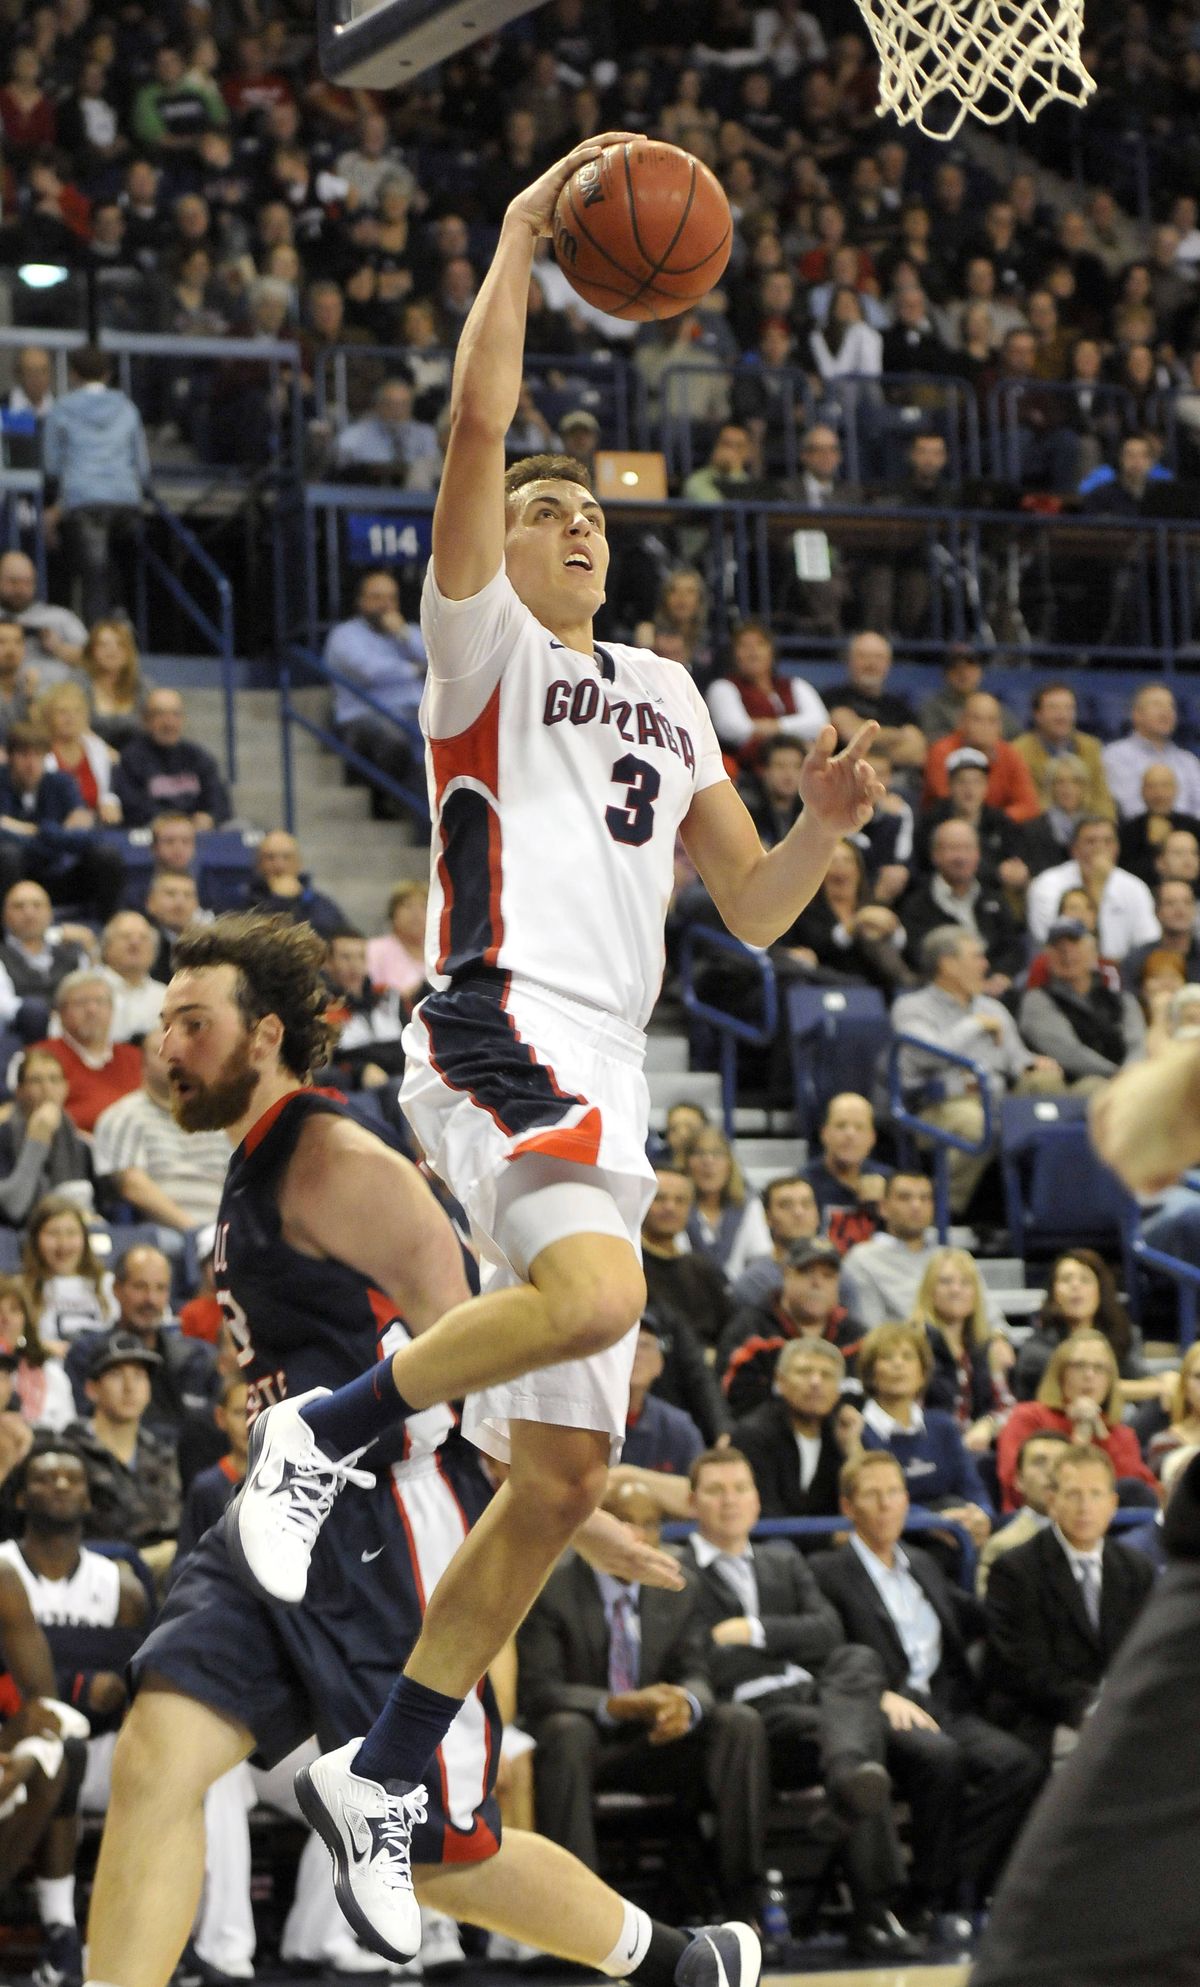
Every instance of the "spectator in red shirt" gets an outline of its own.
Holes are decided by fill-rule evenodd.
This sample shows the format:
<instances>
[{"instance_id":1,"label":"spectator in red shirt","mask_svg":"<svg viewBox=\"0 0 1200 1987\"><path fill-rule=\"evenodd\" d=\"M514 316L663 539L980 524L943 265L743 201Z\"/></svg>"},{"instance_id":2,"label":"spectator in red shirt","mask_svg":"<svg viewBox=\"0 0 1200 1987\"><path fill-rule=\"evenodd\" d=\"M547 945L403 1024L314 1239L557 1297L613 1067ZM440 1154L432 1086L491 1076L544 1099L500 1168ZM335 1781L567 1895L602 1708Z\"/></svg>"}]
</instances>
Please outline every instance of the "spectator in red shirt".
<instances>
[{"instance_id":1,"label":"spectator in red shirt","mask_svg":"<svg viewBox=\"0 0 1200 1987\"><path fill-rule=\"evenodd\" d=\"M55 143L57 123L54 101L41 86L41 61L36 48L27 44L17 46L10 62L7 81L0 91L0 114L6 159L15 168L22 168L39 149Z\"/></svg>"},{"instance_id":2,"label":"spectator in red shirt","mask_svg":"<svg viewBox=\"0 0 1200 1987\"><path fill-rule=\"evenodd\" d=\"M1004 740L1002 734L1003 713L998 699L983 691L968 696L957 729L930 746L925 763L924 804L945 798L949 794L948 758L964 746L983 752L990 768L985 802L1005 813L1010 820L1019 823L1031 820L1042 812L1042 804L1027 766L1015 747Z\"/></svg>"},{"instance_id":3,"label":"spectator in red shirt","mask_svg":"<svg viewBox=\"0 0 1200 1987\"><path fill-rule=\"evenodd\" d=\"M90 1134L101 1111L141 1085L142 1056L134 1044L112 1042L113 994L106 977L97 969L84 968L66 975L57 989L54 1002L62 1033L35 1046L57 1059L68 1080L65 1110L78 1130Z\"/></svg>"},{"instance_id":4,"label":"spectator in red shirt","mask_svg":"<svg viewBox=\"0 0 1200 1987\"><path fill-rule=\"evenodd\" d=\"M237 39L237 67L222 83L222 92L231 114L238 121L263 113L281 103L294 102L291 86L283 75L268 69L263 41L257 34L244 34Z\"/></svg>"}]
</instances>

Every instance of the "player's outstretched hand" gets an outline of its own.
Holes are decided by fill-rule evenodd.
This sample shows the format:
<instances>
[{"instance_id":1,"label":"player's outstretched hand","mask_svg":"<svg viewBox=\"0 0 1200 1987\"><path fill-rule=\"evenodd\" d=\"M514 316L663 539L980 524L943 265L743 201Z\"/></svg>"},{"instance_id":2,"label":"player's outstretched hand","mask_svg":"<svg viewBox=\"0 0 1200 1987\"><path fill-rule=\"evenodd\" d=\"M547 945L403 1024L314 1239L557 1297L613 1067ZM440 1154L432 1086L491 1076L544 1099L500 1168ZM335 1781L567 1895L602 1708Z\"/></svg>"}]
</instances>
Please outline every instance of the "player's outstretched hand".
<instances>
[{"instance_id":1,"label":"player's outstretched hand","mask_svg":"<svg viewBox=\"0 0 1200 1987\"><path fill-rule=\"evenodd\" d=\"M1093 1102L1090 1117L1093 1140L1102 1158L1116 1171L1133 1192L1159 1192L1200 1161L1200 1043L1190 1041L1171 1044L1161 1055L1134 1065L1114 1079Z\"/></svg>"},{"instance_id":2,"label":"player's outstretched hand","mask_svg":"<svg viewBox=\"0 0 1200 1987\"><path fill-rule=\"evenodd\" d=\"M590 159L597 158L606 146L632 141L641 134L630 131L611 131L594 136L584 141L550 167L530 186L512 200L507 211L510 217L524 221L530 228L535 238L551 235L553 216L559 193L577 169Z\"/></svg>"},{"instance_id":3,"label":"player's outstretched hand","mask_svg":"<svg viewBox=\"0 0 1200 1987\"><path fill-rule=\"evenodd\" d=\"M842 836L862 829L887 791L866 758L880 729L876 721L867 721L858 729L842 751L837 753L837 732L832 724L826 725L818 735L806 757L801 773L799 790L805 812L815 817L825 829Z\"/></svg>"},{"instance_id":4,"label":"player's outstretched hand","mask_svg":"<svg viewBox=\"0 0 1200 1987\"><path fill-rule=\"evenodd\" d=\"M576 1533L572 1542L575 1549L593 1568L623 1581L676 1591L682 1590L686 1584L680 1564L670 1553L646 1543L633 1528L610 1513L597 1510Z\"/></svg>"}]
</instances>

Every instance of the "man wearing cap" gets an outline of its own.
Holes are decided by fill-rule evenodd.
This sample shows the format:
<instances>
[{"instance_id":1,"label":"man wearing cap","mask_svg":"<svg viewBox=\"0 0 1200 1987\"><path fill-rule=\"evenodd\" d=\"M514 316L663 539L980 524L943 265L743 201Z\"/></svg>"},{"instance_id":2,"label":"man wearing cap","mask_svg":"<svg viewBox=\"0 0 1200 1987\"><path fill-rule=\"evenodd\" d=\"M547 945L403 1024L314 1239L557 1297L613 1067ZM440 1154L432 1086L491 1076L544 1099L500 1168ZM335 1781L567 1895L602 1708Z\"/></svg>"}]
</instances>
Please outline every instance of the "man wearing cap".
<instances>
[{"instance_id":1,"label":"man wearing cap","mask_svg":"<svg viewBox=\"0 0 1200 1987\"><path fill-rule=\"evenodd\" d=\"M558 424L558 432L565 452L584 466L591 481L595 472L595 458L599 444L600 428L597 418L586 409L579 408L566 412Z\"/></svg>"},{"instance_id":2,"label":"man wearing cap","mask_svg":"<svg viewBox=\"0 0 1200 1987\"><path fill-rule=\"evenodd\" d=\"M1047 942L1049 968L1046 986L1026 989L1017 1015L1020 1032L1031 1049L1055 1059L1069 1079L1105 1080L1145 1051L1145 1022L1140 1004L1132 993L1114 991L1099 970L1096 940L1081 920L1060 916L1050 927Z\"/></svg>"},{"instance_id":3,"label":"man wearing cap","mask_svg":"<svg viewBox=\"0 0 1200 1987\"><path fill-rule=\"evenodd\" d=\"M170 1313L171 1264L163 1252L149 1244L135 1244L122 1255L114 1269L113 1294L119 1309L116 1323L102 1334L87 1331L74 1341L67 1355L67 1369L81 1416L87 1412L89 1379L94 1376L92 1362L114 1341L134 1339L156 1362L150 1369L150 1397L144 1416L147 1428L177 1446L186 1424L198 1421L206 1431L211 1427L212 1408L219 1396L220 1382L214 1349L203 1341L184 1335Z\"/></svg>"},{"instance_id":4,"label":"man wearing cap","mask_svg":"<svg viewBox=\"0 0 1200 1987\"><path fill-rule=\"evenodd\" d=\"M789 1340L777 1353L772 1394L736 1423L733 1440L751 1463L765 1518L834 1517L839 1511L839 1469L856 1438L862 1420L853 1402L841 1400L847 1365L841 1349L824 1338Z\"/></svg>"},{"instance_id":5,"label":"man wearing cap","mask_svg":"<svg viewBox=\"0 0 1200 1987\"><path fill-rule=\"evenodd\" d=\"M853 1346L861 1335L838 1298L838 1282L842 1259L832 1243L816 1238L792 1244L784 1261L781 1295L772 1306L746 1306L737 1311L718 1344L717 1363L726 1396L735 1415L743 1416L770 1396L777 1354L786 1342L796 1339L824 1340L843 1347Z\"/></svg>"},{"instance_id":6,"label":"man wearing cap","mask_svg":"<svg viewBox=\"0 0 1200 1987\"><path fill-rule=\"evenodd\" d=\"M654 1470L685 1478L694 1458L704 1448L704 1440L697 1425L685 1411L654 1395L651 1390L664 1370L664 1356L656 1321L651 1314L642 1316L631 1376L623 1457L626 1463L641 1470Z\"/></svg>"},{"instance_id":7,"label":"man wearing cap","mask_svg":"<svg viewBox=\"0 0 1200 1987\"><path fill-rule=\"evenodd\" d=\"M1015 750L1021 755L1040 794L1047 797L1049 776L1055 759L1067 754L1081 759L1087 774L1084 803L1087 812L1115 820L1116 810L1105 774L1100 739L1077 730L1077 704L1074 690L1064 683L1041 685L1031 701L1031 727L1014 740Z\"/></svg>"},{"instance_id":8,"label":"man wearing cap","mask_svg":"<svg viewBox=\"0 0 1200 1987\"><path fill-rule=\"evenodd\" d=\"M925 936L936 927L954 922L978 937L987 952L989 972L984 991L997 997L1005 993L1026 965L1027 937L998 888L985 886L980 877L981 849L978 831L966 820L948 816L934 828L929 845L932 873L909 889L897 910L907 934L909 962L916 965Z\"/></svg>"},{"instance_id":9,"label":"man wearing cap","mask_svg":"<svg viewBox=\"0 0 1200 1987\"><path fill-rule=\"evenodd\" d=\"M943 687L925 700L920 707L920 727L931 742L939 740L958 730L966 700L982 688L984 671L983 664L974 649L966 643L953 643L948 646L943 659ZM1002 734L1005 739L1014 740L1019 730L1018 722L1009 708L1002 703Z\"/></svg>"},{"instance_id":10,"label":"man wearing cap","mask_svg":"<svg viewBox=\"0 0 1200 1987\"><path fill-rule=\"evenodd\" d=\"M150 1350L132 1333L106 1334L95 1346L86 1392L92 1407L91 1418L70 1424L63 1435L82 1453L87 1470L91 1503L90 1536L133 1544L158 1578L165 1573L173 1557L182 1501L179 1471L172 1445L142 1425L151 1398L151 1376L160 1363L158 1354Z\"/></svg>"},{"instance_id":11,"label":"man wearing cap","mask_svg":"<svg viewBox=\"0 0 1200 1987\"><path fill-rule=\"evenodd\" d=\"M1087 814L1080 819L1073 838L1071 859L1041 873L1028 889L1027 918L1032 937L1044 944L1066 890L1083 884L1098 907L1098 942L1102 955L1119 963L1134 947L1158 940L1160 930L1150 890L1140 879L1117 867L1118 835L1112 821Z\"/></svg>"},{"instance_id":12,"label":"man wearing cap","mask_svg":"<svg viewBox=\"0 0 1200 1987\"><path fill-rule=\"evenodd\" d=\"M1019 823L1032 819L1042 811L1042 803L1023 757L1002 735L1002 708L997 698L979 690L966 698L958 728L930 746L925 763L924 799L926 804L948 796L948 760L964 746L983 754L988 772L987 802L1005 813L1011 821Z\"/></svg>"},{"instance_id":13,"label":"man wearing cap","mask_svg":"<svg viewBox=\"0 0 1200 1987\"><path fill-rule=\"evenodd\" d=\"M946 766L948 795L922 808L918 817L915 849L917 870L929 870L932 834L947 819L963 820L974 829L980 842L980 880L987 889L1025 890L1030 873L1026 857L1026 828L986 800L990 767L985 754L965 745L951 754Z\"/></svg>"}]
</instances>

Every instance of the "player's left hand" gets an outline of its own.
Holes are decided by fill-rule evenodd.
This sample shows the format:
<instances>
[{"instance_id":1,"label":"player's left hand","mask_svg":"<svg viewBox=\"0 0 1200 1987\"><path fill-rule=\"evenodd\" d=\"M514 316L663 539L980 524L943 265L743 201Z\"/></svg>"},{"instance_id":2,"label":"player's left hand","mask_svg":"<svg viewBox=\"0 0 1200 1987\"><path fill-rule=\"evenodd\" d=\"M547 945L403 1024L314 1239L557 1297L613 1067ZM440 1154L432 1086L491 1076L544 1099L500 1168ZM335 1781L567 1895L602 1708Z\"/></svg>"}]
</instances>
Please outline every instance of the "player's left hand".
<instances>
[{"instance_id":1,"label":"player's left hand","mask_svg":"<svg viewBox=\"0 0 1200 1987\"><path fill-rule=\"evenodd\" d=\"M852 834L864 826L887 791L866 757L880 729L874 720L862 724L842 751L837 751L837 734L832 724L824 726L809 750L800 775L799 793L805 810L827 830L838 835Z\"/></svg>"},{"instance_id":2,"label":"player's left hand","mask_svg":"<svg viewBox=\"0 0 1200 1987\"><path fill-rule=\"evenodd\" d=\"M596 1510L576 1534L573 1540L574 1548L594 1569L621 1580L681 1592L686 1584L680 1564L669 1552L648 1543L630 1526L608 1512Z\"/></svg>"}]
</instances>

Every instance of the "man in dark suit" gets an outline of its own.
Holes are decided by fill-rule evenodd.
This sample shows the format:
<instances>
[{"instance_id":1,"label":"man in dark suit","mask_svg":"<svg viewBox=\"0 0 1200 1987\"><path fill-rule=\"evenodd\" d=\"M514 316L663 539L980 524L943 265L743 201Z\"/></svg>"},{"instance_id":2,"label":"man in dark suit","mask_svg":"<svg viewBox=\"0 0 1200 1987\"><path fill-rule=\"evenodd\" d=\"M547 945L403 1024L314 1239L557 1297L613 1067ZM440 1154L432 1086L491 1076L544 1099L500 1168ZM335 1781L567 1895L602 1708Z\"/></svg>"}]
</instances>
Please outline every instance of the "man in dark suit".
<instances>
[{"instance_id":1,"label":"man in dark suit","mask_svg":"<svg viewBox=\"0 0 1200 1987\"><path fill-rule=\"evenodd\" d=\"M998 888L985 886L978 877L982 858L978 832L970 822L951 816L940 821L928 839L932 873L912 885L897 908L908 939L908 957L915 966L919 962L921 945L932 929L956 921L979 936L988 954L989 976L985 991L997 995L1004 993L1023 970L1027 959L1027 939Z\"/></svg>"},{"instance_id":2,"label":"man in dark suit","mask_svg":"<svg viewBox=\"0 0 1200 1987\"><path fill-rule=\"evenodd\" d=\"M1092 1446L1072 1445L1060 1457L1049 1502L1051 1525L995 1563L986 1600L987 1644L985 1679L991 1716L1048 1758L1059 1759L1075 1748L1085 1717L1095 1706L1106 1671L1153 1586L1154 1570L1145 1556L1105 1536L1118 1503L1113 1466L1108 1455Z\"/></svg>"},{"instance_id":3,"label":"man in dark suit","mask_svg":"<svg viewBox=\"0 0 1200 1987\"><path fill-rule=\"evenodd\" d=\"M555 1568L517 1635L521 1717L537 1741L534 1768L539 1831L572 1851L593 1870L598 1866L593 1797L599 1791L669 1792L685 1807L708 1809L714 1818L716 1859L723 1900L744 1915L756 1916L763 1878L769 1774L765 1728L753 1709L741 1703L717 1704L708 1663L709 1639L694 1584L679 1593L627 1584L595 1571L572 1553ZM658 1513L645 1490L627 1483L613 1506L645 1536L657 1536Z\"/></svg>"},{"instance_id":4,"label":"man in dark suit","mask_svg":"<svg viewBox=\"0 0 1200 1987\"><path fill-rule=\"evenodd\" d=\"M1200 1723L1195 1714L1200 1621L1200 1459L1194 1459L1171 1495L1163 1526L1169 1565L1108 1674L1096 1713L1086 1720L1077 1750L1054 1777L1021 1839L997 1896L972 1981L976 1987L1125 1987L1136 1980L1160 1987L1194 1987L1200 1943L1200 1889L1195 1880L1195 1845L1200 1832Z\"/></svg>"},{"instance_id":5,"label":"man in dark suit","mask_svg":"<svg viewBox=\"0 0 1200 1987\"><path fill-rule=\"evenodd\" d=\"M764 1518L836 1517L839 1510L838 1476L845 1455L839 1437L840 1416L858 1412L850 1406L839 1407L846 1366L842 1349L825 1340L801 1338L788 1341L777 1354L773 1395L736 1424L734 1439L751 1466Z\"/></svg>"},{"instance_id":6,"label":"man in dark suit","mask_svg":"<svg viewBox=\"0 0 1200 1987\"><path fill-rule=\"evenodd\" d=\"M968 1885L979 1902L987 1896L1043 1778L1043 1763L1029 1747L993 1726L980 1715L966 1645L982 1628L982 1613L971 1597L951 1587L935 1561L917 1547L899 1545L910 1505L902 1470L890 1452L868 1451L846 1463L841 1475L842 1511L854 1526L848 1546L810 1562L820 1585L837 1610L848 1638L874 1649L883 1660L886 1682L882 1706L890 1727L886 1764L911 1809L913 1858L909 1897L922 1927L961 1902Z\"/></svg>"},{"instance_id":7,"label":"man in dark suit","mask_svg":"<svg viewBox=\"0 0 1200 1987\"><path fill-rule=\"evenodd\" d=\"M890 1964L921 1957L924 1947L907 1934L888 1908L903 1883L903 1866L890 1803L891 1781L883 1762L888 1729L881 1708L884 1670L874 1651L846 1644L836 1612L825 1600L805 1562L788 1541L749 1542L762 1511L750 1465L739 1451L729 1448L706 1451L692 1465L692 1509L697 1528L684 1547L683 1563L698 1585L702 1616L710 1633L710 1669L719 1697L752 1704L767 1730L773 1782L785 1788L824 1782L831 1821L845 1830L844 1860L855 1911L847 1941L853 1954Z\"/></svg>"}]
</instances>

